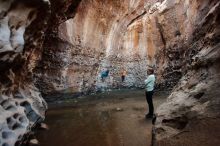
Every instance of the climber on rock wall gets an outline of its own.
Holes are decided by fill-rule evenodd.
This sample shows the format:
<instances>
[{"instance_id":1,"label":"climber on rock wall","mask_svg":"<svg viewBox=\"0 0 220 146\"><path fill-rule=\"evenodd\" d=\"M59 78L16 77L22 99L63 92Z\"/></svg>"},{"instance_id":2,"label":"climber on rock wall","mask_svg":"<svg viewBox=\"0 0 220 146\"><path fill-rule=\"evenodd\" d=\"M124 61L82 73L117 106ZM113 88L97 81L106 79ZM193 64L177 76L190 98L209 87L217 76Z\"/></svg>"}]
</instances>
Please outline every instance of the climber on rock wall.
<instances>
[{"instance_id":1,"label":"climber on rock wall","mask_svg":"<svg viewBox=\"0 0 220 146\"><path fill-rule=\"evenodd\" d=\"M145 90L146 98L148 105L149 110L148 114L145 115L145 118L153 118L154 113L153 98L152 100L154 92L155 79L154 70L150 68L150 70L149 68L147 72L148 76L147 79L145 81Z\"/></svg>"},{"instance_id":2,"label":"climber on rock wall","mask_svg":"<svg viewBox=\"0 0 220 146\"><path fill-rule=\"evenodd\" d=\"M109 70L107 68L105 71L104 69L101 73L101 79L103 83L104 81L104 80L107 76L108 78Z\"/></svg>"},{"instance_id":3,"label":"climber on rock wall","mask_svg":"<svg viewBox=\"0 0 220 146\"><path fill-rule=\"evenodd\" d=\"M123 83L127 74L127 71L126 70L122 70L121 75L121 79Z\"/></svg>"}]
</instances>

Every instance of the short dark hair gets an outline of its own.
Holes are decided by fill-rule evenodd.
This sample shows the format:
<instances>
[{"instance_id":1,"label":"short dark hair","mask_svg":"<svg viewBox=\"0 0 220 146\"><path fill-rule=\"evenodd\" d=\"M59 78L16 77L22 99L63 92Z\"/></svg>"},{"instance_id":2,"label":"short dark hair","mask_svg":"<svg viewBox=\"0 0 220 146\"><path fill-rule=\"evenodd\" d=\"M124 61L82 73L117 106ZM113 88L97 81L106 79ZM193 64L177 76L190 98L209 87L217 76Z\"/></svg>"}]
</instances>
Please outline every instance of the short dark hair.
<instances>
[{"instance_id":1,"label":"short dark hair","mask_svg":"<svg viewBox=\"0 0 220 146\"><path fill-rule=\"evenodd\" d=\"M154 69L153 68L149 68L148 71L149 72L151 73L149 74L154 74Z\"/></svg>"}]
</instances>

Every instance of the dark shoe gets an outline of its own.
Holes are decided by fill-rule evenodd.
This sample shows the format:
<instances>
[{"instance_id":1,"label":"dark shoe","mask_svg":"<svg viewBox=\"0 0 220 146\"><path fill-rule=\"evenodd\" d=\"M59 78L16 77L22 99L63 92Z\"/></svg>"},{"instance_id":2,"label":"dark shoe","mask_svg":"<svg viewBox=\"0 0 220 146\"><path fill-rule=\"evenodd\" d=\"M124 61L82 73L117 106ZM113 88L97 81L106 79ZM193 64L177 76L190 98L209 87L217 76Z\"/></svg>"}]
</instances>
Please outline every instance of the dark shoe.
<instances>
[{"instance_id":1,"label":"dark shoe","mask_svg":"<svg viewBox=\"0 0 220 146\"><path fill-rule=\"evenodd\" d=\"M156 115L154 115L152 120L152 124L155 125L156 119Z\"/></svg>"},{"instance_id":2,"label":"dark shoe","mask_svg":"<svg viewBox=\"0 0 220 146\"><path fill-rule=\"evenodd\" d=\"M144 118L149 119L153 118L153 115L152 114L148 114L144 116L146 117Z\"/></svg>"}]
</instances>

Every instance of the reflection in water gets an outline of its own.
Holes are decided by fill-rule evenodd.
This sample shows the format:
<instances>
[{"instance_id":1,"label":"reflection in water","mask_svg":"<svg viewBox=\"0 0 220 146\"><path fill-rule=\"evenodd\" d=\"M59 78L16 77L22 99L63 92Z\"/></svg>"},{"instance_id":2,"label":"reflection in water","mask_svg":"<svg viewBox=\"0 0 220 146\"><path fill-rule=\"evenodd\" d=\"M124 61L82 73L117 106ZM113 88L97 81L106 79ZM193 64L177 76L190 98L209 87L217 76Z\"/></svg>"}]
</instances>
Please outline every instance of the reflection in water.
<instances>
[{"instance_id":1,"label":"reflection in water","mask_svg":"<svg viewBox=\"0 0 220 146\"><path fill-rule=\"evenodd\" d=\"M47 114L47 118L46 122L50 128L48 131L39 131L37 134L38 139L40 139L40 145L43 146L115 146L119 145L117 137L114 133L114 122L112 118L110 118L110 111L101 111L99 112L91 111L91 109L82 109L70 108L68 109L62 109L49 111Z\"/></svg>"},{"instance_id":2,"label":"reflection in water","mask_svg":"<svg viewBox=\"0 0 220 146\"><path fill-rule=\"evenodd\" d=\"M49 131L37 131L37 138L40 142L40 146L150 146L151 142L151 131L152 129L151 120L147 121L143 118L146 111L146 102L145 95L143 90L121 90L119 91L115 91L108 94L99 94L92 96L91 94L89 97L83 98L74 99L72 103L68 101L69 106L65 106L65 104L55 104L55 109L50 109L47 113L46 119L46 123L49 127ZM164 102L166 98L166 94L163 93L161 94L156 93L154 99L155 109L159 105Z\"/></svg>"}]
</instances>

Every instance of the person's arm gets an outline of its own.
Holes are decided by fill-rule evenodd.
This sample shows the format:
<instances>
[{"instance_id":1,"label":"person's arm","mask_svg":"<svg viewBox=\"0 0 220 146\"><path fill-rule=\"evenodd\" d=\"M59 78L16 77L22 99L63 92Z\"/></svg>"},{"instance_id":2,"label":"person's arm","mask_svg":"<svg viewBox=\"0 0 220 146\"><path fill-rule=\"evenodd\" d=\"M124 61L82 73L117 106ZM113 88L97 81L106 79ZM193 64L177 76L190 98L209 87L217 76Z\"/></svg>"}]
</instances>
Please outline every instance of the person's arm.
<instances>
[{"instance_id":1,"label":"person's arm","mask_svg":"<svg viewBox=\"0 0 220 146\"><path fill-rule=\"evenodd\" d=\"M145 85L149 84L152 80L149 75L145 81Z\"/></svg>"}]
</instances>

